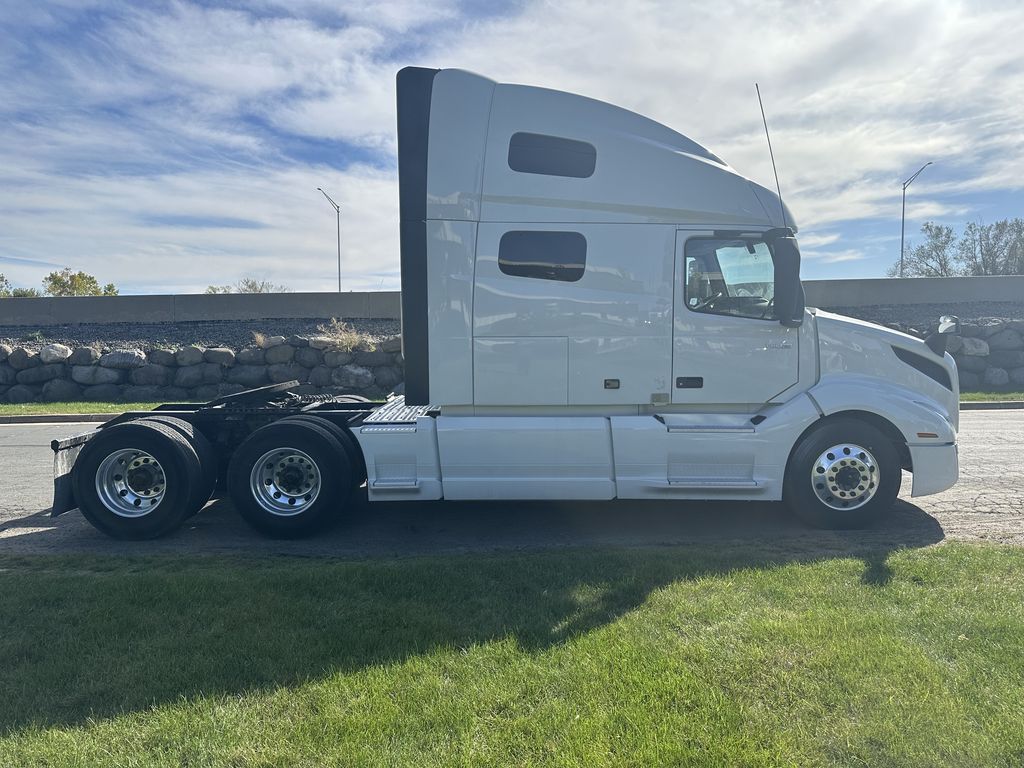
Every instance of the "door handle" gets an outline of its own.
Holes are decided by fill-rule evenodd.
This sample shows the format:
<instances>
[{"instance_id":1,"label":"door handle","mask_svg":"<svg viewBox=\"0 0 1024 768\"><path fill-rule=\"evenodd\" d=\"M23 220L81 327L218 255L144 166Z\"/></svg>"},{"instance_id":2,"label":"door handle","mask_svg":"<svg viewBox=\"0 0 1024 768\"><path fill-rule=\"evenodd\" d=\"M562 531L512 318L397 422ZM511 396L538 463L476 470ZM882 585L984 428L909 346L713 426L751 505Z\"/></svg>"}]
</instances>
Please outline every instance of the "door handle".
<instances>
[{"instance_id":1,"label":"door handle","mask_svg":"<svg viewBox=\"0 0 1024 768\"><path fill-rule=\"evenodd\" d=\"M685 389L696 389L703 388L704 382L703 377L696 377L694 376L686 377L681 376L676 378L676 388Z\"/></svg>"}]
</instances>

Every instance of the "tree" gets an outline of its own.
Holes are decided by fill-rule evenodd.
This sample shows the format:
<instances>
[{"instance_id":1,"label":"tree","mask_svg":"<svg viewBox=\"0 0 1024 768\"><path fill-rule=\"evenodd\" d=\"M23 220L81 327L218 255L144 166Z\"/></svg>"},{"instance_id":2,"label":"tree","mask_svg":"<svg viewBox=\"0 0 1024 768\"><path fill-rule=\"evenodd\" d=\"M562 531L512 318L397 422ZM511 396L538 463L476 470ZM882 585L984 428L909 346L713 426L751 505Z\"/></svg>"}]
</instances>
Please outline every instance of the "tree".
<instances>
[{"instance_id":1,"label":"tree","mask_svg":"<svg viewBox=\"0 0 1024 768\"><path fill-rule=\"evenodd\" d=\"M921 230L926 239L924 243L910 248L905 255L904 262L903 277L946 277L955 276L963 272L958 265L955 234L952 227L927 222L922 225ZM888 271L889 276L897 276L899 272L899 262L896 262Z\"/></svg>"},{"instance_id":2,"label":"tree","mask_svg":"<svg viewBox=\"0 0 1024 768\"><path fill-rule=\"evenodd\" d=\"M224 285L220 286L210 285L205 289L205 294L228 294L232 293L247 294L282 293L291 291L287 286L273 283L269 281L252 278L242 278L233 285Z\"/></svg>"},{"instance_id":3,"label":"tree","mask_svg":"<svg viewBox=\"0 0 1024 768\"><path fill-rule=\"evenodd\" d=\"M1015 275L1024 274L1024 220L1016 218L1011 220L1001 220L992 224L970 223L966 226L958 247L960 259L963 265L965 273L971 275Z\"/></svg>"},{"instance_id":4,"label":"tree","mask_svg":"<svg viewBox=\"0 0 1024 768\"><path fill-rule=\"evenodd\" d=\"M82 271L72 272L70 268L66 266L63 270L52 272L43 279L44 293L53 296L118 296L118 290L112 282L101 287L95 277Z\"/></svg>"},{"instance_id":5,"label":"tree","mask_svg":"<svg viewBox=\"0 0 1024 768\"><path fill-rule=\"evenodd\" d=\"M0 273L0 298L36 298L42 296L41 292L33 288L23 288L13 287L4 274Z\"/></svg>"},{"instance_id":6,"label":"tree","mask_svg":"<svg viewBox=\"0 0 1024 768\"><path fill-rule=\"evenodd\" d=\"M1003 219L990 224L975 222L967 223L958 241L951 227L927 223L921 227L926 239L925 243L909 249L905 257L904 277L965 275L970 276L1024 275L1024 218ZM897 261L888 271L889 276L897 276L900 270Z\"/></svg>"}]
</instances>

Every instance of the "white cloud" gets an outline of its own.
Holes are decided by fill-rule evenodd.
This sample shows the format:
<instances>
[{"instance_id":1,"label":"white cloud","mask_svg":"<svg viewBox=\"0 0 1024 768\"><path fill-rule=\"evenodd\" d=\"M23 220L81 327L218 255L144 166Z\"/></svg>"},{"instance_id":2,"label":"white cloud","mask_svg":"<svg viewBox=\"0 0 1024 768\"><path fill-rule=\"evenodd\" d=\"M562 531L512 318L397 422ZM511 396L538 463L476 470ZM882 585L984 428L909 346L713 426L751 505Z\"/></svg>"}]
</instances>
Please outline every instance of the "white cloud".
<instances>
[{"instance_id":1,"label":"white cloud","mask_svg":"<svg viewBox=\"0 0 1024 768\"><path fill-rule=\"evenodd\" d=\"M336 285L336 214L315 189L322 184L342 206L343 285L346 290L398 288L397 259L386 258L398 253L396 181L392 173L358 165L343 174L326 169L287 170L269 173L241 169L232 175L221 172L158 177L69 179L61 197L70 206L81 200L95 201L95 209L62 211L58 216L46 207L33 214L32 207L53 200L53 194L25 195L26 208L13 214L0 214L1 244L9 251L19 252L31 245L58 263L87 266L103 281L113 281L129 290L152 288L174 292L202 291L206 285L227 283L247 274L287 285L295 290L318 290ZM153 223L154 212L167 212L166 200L174 200L173 214L177 217L240 219L260 224L259 228L172 226ZM0 269L14 282L35 285L44 269L22 264L4 265L0 260ZM88 226L83 238L82 221Z\"/></svg>"},{"instance_id":2,"label":"white cloud","mask_svg":"<svg viewBox=\"0 0 1024 768\"><path fill-rule=\"evenodd\" d=\"M830 251L808 250L802 249L802 258L817 261L823 264L832 264L864 260L869 257L859 249L847 249L836 251Z\"/></svg>"},{"instance_id":3,"label":"white cloud","mask_svg":"<svg viewBox=\"0 0 1024 768\"><path fill-rule=\"evenodd\" d=\"M503 81L524 82L583 93L639 111L686 133L759 182L774 186L752 83L761 83L784 195L802 227L804 251L811 265L881 258L881 245L848 241L849 225L879 218L898 230L901 180L927 159L936 161L907 194L908 235L925 218L961 222L972 215L963 195L1018 190L1024 185L1024 67L1017 38L1024 16L1018 5L925 0L760 4L736 0L684 7L666 0L620 3L530 1L492 17L469 17L452 2L363 4L350 0L226 0L217 8L175 0L159 5L116 6L95 26L77 29L76 3L15 3L0 34L0 271L27 284L37 284L45 268L2 260L3 255L72 264L139 291L190 290L252 274L302 289L333 286L334 214L314 189L323 185L344 205L343 243L349 287L398 287L397 188L394 173L394 73L405 64L466 67ZM158 225L170 215L253 220L259 229L210 228Z\"/></svg>"},{"instance_id":4,"label":"white cloud","mask_svg":"<svg viewBox=\"0 0 1024 768\"><path fill-rule=\"evenodd\" d=\"M838 241L840 237L839 233L815 233L801 232L799 240L802 251L807 251L808 249L819 248L832 244Z\"/></svg>"}]
</instances>

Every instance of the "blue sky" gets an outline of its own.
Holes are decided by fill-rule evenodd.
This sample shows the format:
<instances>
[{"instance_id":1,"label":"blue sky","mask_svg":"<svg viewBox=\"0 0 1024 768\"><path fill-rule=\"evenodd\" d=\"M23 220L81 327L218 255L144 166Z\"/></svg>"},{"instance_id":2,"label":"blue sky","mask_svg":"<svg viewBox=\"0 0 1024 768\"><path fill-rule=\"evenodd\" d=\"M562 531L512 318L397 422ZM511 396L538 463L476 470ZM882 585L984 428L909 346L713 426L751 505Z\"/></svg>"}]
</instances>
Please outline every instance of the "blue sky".
<instances>
[{"instance_id":1,"label":"blue sky","mask_svg":"<svg viewBox=\"0 0 1024 768\"><path fill-rule=\"evenodd\" d=\"M115 3L96 0L5 0L0 5L0 270L16 285L35 286L55 266L71 265L134 293L189 292L251 275L302 290L332 290L335 279L335 212L315 189L321 185L343 206L343 282L350 290L398 288L397 186L394 155L394 73L405 64L471 69L496 79L575 91L634 109L693 137L753 180L774 186L752 83L761 83L785 196L800 225L806 278L880 276L899 255L900 181L929 159L935 161L909 189L907 232L912 241L926 219L954 225L1024 215L1024 59L1019 52L1024 9L1018 2L967 3L947 1L774 3L732 0L695 4L672 2L415 2L374 3L321 0Z\"/></svg>"}]
</instances>

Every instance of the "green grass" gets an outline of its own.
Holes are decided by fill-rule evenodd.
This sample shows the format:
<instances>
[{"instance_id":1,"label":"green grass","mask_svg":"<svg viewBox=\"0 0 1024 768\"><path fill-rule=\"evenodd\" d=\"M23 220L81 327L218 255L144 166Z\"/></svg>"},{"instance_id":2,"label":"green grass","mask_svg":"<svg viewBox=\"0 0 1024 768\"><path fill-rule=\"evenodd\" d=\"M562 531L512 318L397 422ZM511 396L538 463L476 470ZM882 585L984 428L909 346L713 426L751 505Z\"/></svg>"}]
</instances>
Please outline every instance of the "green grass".
<instances>
[{"instance_id":1,"label":"green grass","mask_svg":"<svg viewBox=\"0 0 1024 768\"><path fill-rule=\"evenodd\" d=\"M961 401L973 402L980 401L1020 401L1024 400L1024 392L961 392L960 397Z\"/></svg>"},{"instance_id":2,"label":"green grass","mask_svg":"<svg viewBox=\"0 0 1024 768\"><path fill-rule=\"evenodd\" d=\"M133 410L150 410L160 404L155 402L135 403L124 403L79 401L79 402L30 403L20 404L0 404L0 416L9 415L75 414L94 414L117 413Z\"/></svg>"},{"instance_id":3,"label":"green grass","mask_svg":"<svg viewBox=\"0 0 1024 768\"><path fill-rule=\"evenodd\" d=\"M895 552L851 552L838 537L836 558L809 553L773 558L745 548L678 548L580 551L359 562L291 559L0 557L0 766L63 766L478 765L1019 766L1024 751L1024 550L962 544Z\"/></svg>"}]
</instances>

